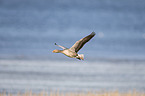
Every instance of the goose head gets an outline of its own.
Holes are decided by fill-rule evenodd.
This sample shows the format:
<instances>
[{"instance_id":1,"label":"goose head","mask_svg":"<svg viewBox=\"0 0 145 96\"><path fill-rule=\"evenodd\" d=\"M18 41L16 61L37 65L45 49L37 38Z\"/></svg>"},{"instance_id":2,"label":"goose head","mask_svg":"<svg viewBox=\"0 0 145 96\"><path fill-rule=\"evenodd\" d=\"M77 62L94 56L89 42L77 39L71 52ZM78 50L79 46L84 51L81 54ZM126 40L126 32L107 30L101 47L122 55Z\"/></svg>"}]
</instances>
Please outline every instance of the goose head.
<instances>
[{"instance_id":1,"label":"goose head","mask_svg":"<svg viewBox=\"0 0 145 96\"><path fill-rule=\"evenodd\" d=\"M56 49L51 52L55 53L60 53L60 50Z\"/></svg>"}]
</instances>

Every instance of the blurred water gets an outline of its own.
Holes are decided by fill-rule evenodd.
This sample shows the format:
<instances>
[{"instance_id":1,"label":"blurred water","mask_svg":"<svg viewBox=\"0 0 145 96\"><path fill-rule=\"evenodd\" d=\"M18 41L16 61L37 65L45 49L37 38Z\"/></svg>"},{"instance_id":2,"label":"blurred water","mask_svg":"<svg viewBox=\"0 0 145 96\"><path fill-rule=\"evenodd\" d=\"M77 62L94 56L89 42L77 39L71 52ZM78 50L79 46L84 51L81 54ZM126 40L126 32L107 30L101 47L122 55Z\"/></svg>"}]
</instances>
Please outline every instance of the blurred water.
<instances>
[{"instance_id":1,"label":"blurred water","mask_svg":"<svg viewBox=\"0 0 145 96\"><path fill-rule=\"evenodd\" d=\"M100 89L115 90L117 89L122 91L135 89L144 91L145 89L144 85L145 77L144 71L145 67L145 10L145 0L84 0L83 1L79 0L40 0L0 0L0 91L6 90L7 91L12 92L32 90L37 92L41 90L57 90L57 89L65 91L94 90L102 90ZM85 56L85 61L82 62L78 60L73 59L66 57L61 54L53 54L52 50L59 48L54 45L55 42L66 47L70 47L78 40L87 35L91 33L92 31L96 31L96 36L88 43L82 49L79 53L83 53Z\"/></svg>"},{"instance_id":2,"label":"blurred water","mask_svg":"<svg viewBox=\"0 0 145 96\"><path fill-rule=\"evenodd\" d=\"M55 42L59 44L67 47L71 47L76 41L85 36L89 34L94 30L97 34L93 40L86 45L80 52L86 54L87 57L105 58L138 59L145 59L145 43L144 45L145 39L145 16L144 18L145 12L145 8L144 4L145 4L144 0L124 0L120 1L106 0L95 0L87 1L89 0L79 1L75 0L71 1L65 0L58 1L54 0L41 0L43 1L35 0L22 0L21 2L18 0L1 0L0 5L0 50L0 54L1 58L16 57L40 57L38 58L44 57L48 58L50 56L55 56L50 52L57 47L53 45Z\"/></svg>"},{"instance_id":3,"label":"blurred water","mask_svg":"<svg viewBox=\"0 0 145 96\"><path fill-rule=\"evenodd\" d=\"M30 90L35 93L39 92L44 91L48 92L52 90L54 91L58 90L62 92L73 91L77 92L84 91L98 91L102 90L113 91L117 90L121 91L126 92L136 89L134 90L141 91L145 92L144 80L145 82L145 66L144 62L103 62L93 61L89 62L65 61L43 60L0 60L0 92L4 91L13 93L30 91Z\"/></svg>"}]
</instances>

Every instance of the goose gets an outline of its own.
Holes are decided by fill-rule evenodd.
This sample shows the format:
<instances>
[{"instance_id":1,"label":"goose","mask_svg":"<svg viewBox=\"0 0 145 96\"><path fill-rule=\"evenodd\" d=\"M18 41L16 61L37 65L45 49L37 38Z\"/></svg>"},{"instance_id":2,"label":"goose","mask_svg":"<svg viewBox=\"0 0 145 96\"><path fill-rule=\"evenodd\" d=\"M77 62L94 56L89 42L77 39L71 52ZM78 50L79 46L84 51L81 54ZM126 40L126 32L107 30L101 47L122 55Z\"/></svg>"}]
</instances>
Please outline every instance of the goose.
<instances>
[{"instance_id":1,"label":"goose","mask_svg":"<svg viewBox=\"0 0 145 96\"><path fill-rule=\"evenodd\" d=\"M92 38L95 36L95 32L92 32L91 34L77 41L76 42L71 48L67 48L63 46L59 45L55 43L55 45L63 49L64 50L60 50L56 49L51 52L55 53L61 53L71 58L75 58L80 60L84 60L84 55L83 54L79 54L77 53L84 45L86 43Z\"/></svg>"}]
</instances>

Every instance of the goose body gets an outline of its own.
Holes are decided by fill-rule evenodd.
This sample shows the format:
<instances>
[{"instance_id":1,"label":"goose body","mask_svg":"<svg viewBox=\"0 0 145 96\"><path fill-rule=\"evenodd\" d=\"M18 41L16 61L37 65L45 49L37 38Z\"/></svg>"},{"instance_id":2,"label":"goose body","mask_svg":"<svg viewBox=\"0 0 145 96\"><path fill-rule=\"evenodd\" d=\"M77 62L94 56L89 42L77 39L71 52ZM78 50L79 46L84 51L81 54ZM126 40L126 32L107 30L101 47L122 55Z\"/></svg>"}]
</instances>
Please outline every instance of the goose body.
<instances>
[{"instance_id":1,"label":"goose body","mask_svg":"<svg viewBox=\"0 0 145 96\"><path fill-rule=\"evenodd\" d=\"M77 55L77 53L72 51L68 49L65 49L65 51L64 49L62 53L67 56L70 57L74 58L73 57L75 58Z\"/></svg>"},{"instance_id":2,"label":"goose body","mask_svg":"<svg viewBox=\"0 0 145 96\"><path fill-rule=\"evenodd\" d=\"M55 53L62 53L67 56L71 58L75 58L80 60L84 60L84 55L83 54L79 54L77 53L84 45L86 43L92 38L95 36L95 32L92 32L91 34L77 41L71 48L67 48L63 46L59 45L58 46L55 42L55 45L62 48L64 50L60 50L56 49L51 52Z\"/></svg>"}]
</instances>

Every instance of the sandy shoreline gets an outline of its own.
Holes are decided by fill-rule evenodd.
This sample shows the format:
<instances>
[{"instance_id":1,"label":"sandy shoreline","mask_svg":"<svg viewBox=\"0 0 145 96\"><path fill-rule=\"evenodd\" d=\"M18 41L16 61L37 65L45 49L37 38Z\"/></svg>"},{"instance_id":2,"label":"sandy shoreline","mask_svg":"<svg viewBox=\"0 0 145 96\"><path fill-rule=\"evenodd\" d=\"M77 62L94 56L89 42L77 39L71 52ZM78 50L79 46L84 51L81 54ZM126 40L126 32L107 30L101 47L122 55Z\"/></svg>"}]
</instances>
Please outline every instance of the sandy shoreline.
<instances>
[{"instance_id":1,"label":"sandy shoreline","mask_svg":"<svg viewBox=\"0 0 145 96\"><path fill-rule=\"evenodd\" d=\"M98 92L100 91L94 92L89 91L87 92L68 92L64 93L64 92L55 91L47 92L43 91L39 93L35 93L31 91L23 93L17 92L16 94L8 93L4 92L0 93L0 96L145 96L145 93L143 92L132 91L124 93L122 93L118 91L114 91L108 92L102 91Z\"/></svg>"}]
</instances>

